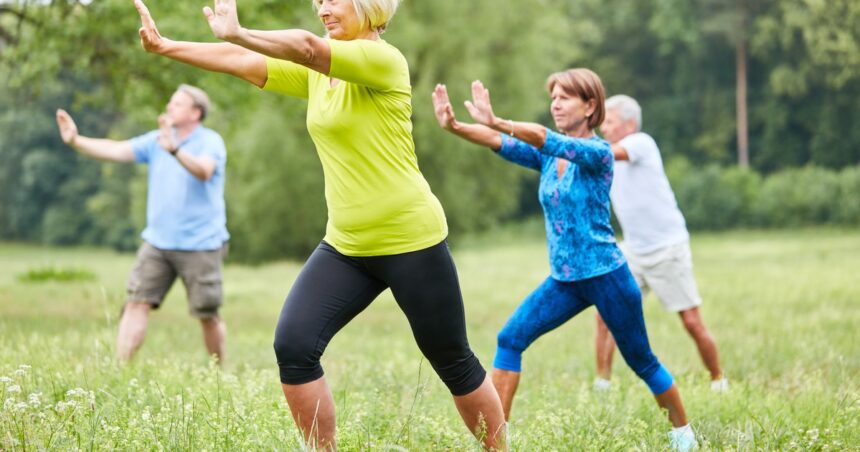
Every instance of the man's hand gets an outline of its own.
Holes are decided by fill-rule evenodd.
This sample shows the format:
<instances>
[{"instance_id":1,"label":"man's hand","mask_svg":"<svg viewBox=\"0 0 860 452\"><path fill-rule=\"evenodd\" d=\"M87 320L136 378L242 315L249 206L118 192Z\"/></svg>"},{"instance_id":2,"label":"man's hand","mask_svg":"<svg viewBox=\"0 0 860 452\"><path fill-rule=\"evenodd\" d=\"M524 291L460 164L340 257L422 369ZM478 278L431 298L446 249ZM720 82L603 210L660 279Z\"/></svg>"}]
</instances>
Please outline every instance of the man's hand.
<instances>
[{"instance_id":1,"label":"man's hand","mask_svg":"<svg viewBox=\"0 0 860 452\"><path fill-rule=\"evenodd\" d=\"M214 10L208 6L203 8L203 13L207 20L214 35L221 40L230 41L238 36L241 30L238 18L236 0L215 0L214 6Z\"/></svg>"},{"instance_id":2,"label":"man's hand","mask_svg":"<svg viewBox=\"0 0 860 452\"><path fill-rule=\"evenodd\" d=\"M64 110L58 109L56 113L56 119L63 142L68 145L73 146L74 142L78 135L78 130L74 121L68 113Z\"/></svg>"},{"instance_id":3,"label":"man's hand","mask_svg":"<svg viewBox=\"0 0 860 452\"><path fill-rule=\"evenodd\" d=\"M493 112L490 100L489 92L479 80L472 82L472 101L465 101L465 106L474 120L478 123L486 126L493 127L497 119Z\"/></svg>"},{"instance_id":4,"label":"man's hand","mask_svg":"<svg viewBox=\"0 0 860 452\"><path fill-rule=\"evenodd\" d=\"M434 106L434 111L438 122L441 128L452 132L456 127L457 123L455 116L447 91L446 86L441 84L437 84L432 94L432 98Z\"/></svg>"},{"instance_id":5,"label":"man's hand","mask_svg":"<svg viewBox=\"0 0 860 452\"><path fill-rule=\"evenodd\" d=\"M171 153L175 153L178 147L172 122L166 114L163 114L158 117L159 133L157 140L160 146L165 150Z\"/></svg>"},{"instance_id":6,"label":"man's hand","mask_svg":"<svg viewBox=\"0 0 860 452\"><path fill-rule=\"evenodd\" d=\"M141 44L145 51L152 53L161 53L167 40L161 36L151 15L148 9L142 0L134 0L134 4L141 18L141 25L139 32Z\"/></svg>"}]
</instances>

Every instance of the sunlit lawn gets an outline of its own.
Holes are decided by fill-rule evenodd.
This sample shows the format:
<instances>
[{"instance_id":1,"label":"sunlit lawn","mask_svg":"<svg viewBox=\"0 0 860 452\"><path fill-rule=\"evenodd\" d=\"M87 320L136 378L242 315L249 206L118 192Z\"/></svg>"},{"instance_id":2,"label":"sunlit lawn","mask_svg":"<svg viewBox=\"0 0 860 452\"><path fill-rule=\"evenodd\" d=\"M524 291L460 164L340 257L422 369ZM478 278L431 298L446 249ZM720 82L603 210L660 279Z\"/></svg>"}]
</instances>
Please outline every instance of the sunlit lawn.
<instances>
[{"instance_id":1,"label":"sunlit lawn","mask_svg":"<svg viewBox=\"0 0 860 452\"><path fill-rule=\"evenodd\" d=\"M198 323L187 315L183 286L175 285L164 308L153 316L146 342L134 364L120 367L113 358L117 319L124 296L125 279L135 256L98 249L65 249L3 244L0 253L0 450L73 449L172 450L298 450L300 441L281 395L271 342L281 303L301 265L293 261L253 267L229 264L225 272L228 358L222 371L207 360ZM706 373L677 316L663 312L654 298L646 300L646 316L653 349L678 380L689 415L705 449L833 450L860 449L860 244L860 231L818 229L786 232L740 232L694 236L693 249L705 320L716 337L731 387L726 395L711 394ZM346 450L425 450L477 448L461 422L447 392L419 353L403 316L387 292L334 339L322 361L338 406L339 447ZM517 450L658 450L666 447L669 425L642 383L616 358L613 390L606 394L593 392L593 310L588 311L537 341L525 354L523 380L512 412L512 447ZM471 343L485 366L491 365L497 332L519 301L547 276L546 251L538 229L528 228L467 240L454 238L453 246L465 297ZM51 269L79 270L81 279L66 282L21 280L28 271Z\"/></svg>"}]
</instances>

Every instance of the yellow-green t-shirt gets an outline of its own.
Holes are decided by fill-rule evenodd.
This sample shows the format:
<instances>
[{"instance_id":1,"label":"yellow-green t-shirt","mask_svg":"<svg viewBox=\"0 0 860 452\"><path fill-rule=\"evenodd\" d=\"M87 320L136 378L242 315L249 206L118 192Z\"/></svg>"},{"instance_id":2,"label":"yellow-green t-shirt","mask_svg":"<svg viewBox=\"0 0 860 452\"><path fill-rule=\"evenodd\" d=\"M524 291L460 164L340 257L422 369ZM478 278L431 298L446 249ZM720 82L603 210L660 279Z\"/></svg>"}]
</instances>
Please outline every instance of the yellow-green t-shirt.
<instances>
[{"instance_id":1,"label":"yellow-green t-shirt","mask_svg":"<svg viewBox=\"0 0 860 452\"><path fill-rule=\"evenodd\" d=\"M329 77L289 61L267 58L268 78L264 89L308 99L307 128L316 147L323 167L328 215L325 240L343 254L353 256L391 255L424 249L441 242L447 235L447 225L442 207L419 170L412 140L411 105L411 89L407 61L397 49L384 41L359 40L345 41L330 39L331 67ZM330 86L331 77L341 81L334 87Z\"/></svg>"}]
</instances>

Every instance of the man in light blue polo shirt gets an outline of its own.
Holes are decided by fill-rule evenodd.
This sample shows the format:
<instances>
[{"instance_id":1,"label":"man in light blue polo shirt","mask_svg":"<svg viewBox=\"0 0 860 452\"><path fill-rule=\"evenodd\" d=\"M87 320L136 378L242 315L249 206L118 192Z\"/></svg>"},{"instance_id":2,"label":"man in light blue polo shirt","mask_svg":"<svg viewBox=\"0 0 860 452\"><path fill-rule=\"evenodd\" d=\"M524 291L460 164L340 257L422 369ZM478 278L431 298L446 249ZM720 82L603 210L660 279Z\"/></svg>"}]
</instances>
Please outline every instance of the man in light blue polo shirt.
<instances>
[{"instance_id":1,"label":"man in light blue polo shirt","mask_svg":"<svg viewBox=\"0 0 860 452\"><path fill-rule=\"evenodd\" d=\"M148 164L147 225L141 236L144 241L138 252L136 263L129 277L127 288L128 295L119 327L117 353L122 361L130 361L144 340L150 311L158 308L177 277L182 278L188 297L190 314L200 319L207 351L221 361L224 357L225 326L218 313L223 300L221 277L222 262L229 236L226 226L224 191L226 152L223 140L218 134L202 125L210 105L207 94L195 86L181 85L172 96L164 113L158 119L159 129L131 139L122 141L86 137L79 134L72 118L63 110L57 110L57 121L63 141L81 153L99 160Z\"/></svg>"}]
</instances>

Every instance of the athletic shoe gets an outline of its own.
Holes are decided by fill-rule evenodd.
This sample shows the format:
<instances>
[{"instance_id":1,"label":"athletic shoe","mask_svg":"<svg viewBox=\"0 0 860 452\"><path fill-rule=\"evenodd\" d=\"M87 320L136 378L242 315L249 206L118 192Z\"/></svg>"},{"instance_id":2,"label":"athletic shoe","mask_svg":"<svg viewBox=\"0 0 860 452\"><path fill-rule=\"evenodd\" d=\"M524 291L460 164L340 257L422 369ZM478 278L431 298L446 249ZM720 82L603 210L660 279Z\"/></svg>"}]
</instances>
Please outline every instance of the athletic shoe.
<instances>
[{"instance_id":1,"label":"athletic shoe","mask_svg":"<svg viewBox=\"0 0 860 452\"><path fill-rule=\"evenodd\" d=\"M728 390L728 380L724 377L717 380L711 381L710 387L713 392L720 393L726 393Z\"/></svg>"},{"instance_id":2,"label":"athletic shoe","mask_svg":"<svg viewBox=\"0 0 860 452\"><path fill-rule=\"evenodd\" d=\"M670 441L669 445L671 450L679 452L687 452L698 448L698 443L696 439L695 434L689 424L687 426L671 430L668 434Z\"/></svg>"},{"instance_id":3,"label":"athletic shoe","mask_svg":"<svg viewBox=\"0 0 860 452\"><path fill-rule=\"evenodd\" d=\"M593 386L595 391L600 392L605 392L611 390L611 381L598 377L594 381Z\"/></svg>"}]
</instances>

